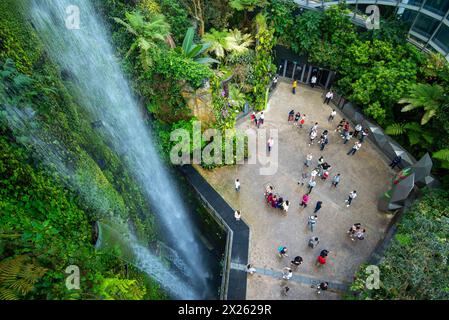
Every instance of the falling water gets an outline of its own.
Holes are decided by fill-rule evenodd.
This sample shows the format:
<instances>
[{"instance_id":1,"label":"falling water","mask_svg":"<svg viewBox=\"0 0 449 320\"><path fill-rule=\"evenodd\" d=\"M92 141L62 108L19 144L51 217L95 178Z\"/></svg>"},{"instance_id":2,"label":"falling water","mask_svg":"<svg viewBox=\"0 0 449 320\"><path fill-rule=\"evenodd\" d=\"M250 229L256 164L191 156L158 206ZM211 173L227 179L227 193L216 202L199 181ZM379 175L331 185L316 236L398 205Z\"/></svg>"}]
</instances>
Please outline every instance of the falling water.
<instances>
[{"instance_id":1,"label":"falling water","mask_svg":"<svg viewBox=\"0 0 449 320\"><path fill-rule=\"evenodd\" d=\"M185 274L199 289L198 295L202 297L209 294L210 289L206 280L208 276L207 268L195 234L191 220L168 172L160 159L154 146L153 139L143 120L135 99L114 55L107 30L89 0L34 0L31 10L31 19L47 48L48 54L64 70L69 74L73 92L80 105L86 109L93 119L101 120L104 125L102 129L108 138L109 142L124 159L135 178L140 184L159 219L162 227L173 241L174 248L186 265ZM66 20L71 12L67 8L79 8L80 28L67 28ZM154 261L145 255L147 251L136 245L135 252L144 269L152 269ZM190 293L185 296L190 297L194 294Z\"/></svg>"}]
</instances>

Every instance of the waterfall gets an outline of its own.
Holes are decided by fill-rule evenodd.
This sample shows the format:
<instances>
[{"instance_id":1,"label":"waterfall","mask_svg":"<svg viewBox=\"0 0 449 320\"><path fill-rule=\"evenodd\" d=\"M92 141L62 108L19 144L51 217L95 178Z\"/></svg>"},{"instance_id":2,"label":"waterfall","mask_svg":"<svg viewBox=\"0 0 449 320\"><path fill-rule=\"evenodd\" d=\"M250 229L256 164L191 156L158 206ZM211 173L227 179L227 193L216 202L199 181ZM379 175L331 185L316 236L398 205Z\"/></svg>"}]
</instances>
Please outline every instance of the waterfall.
<instances>
[{"instance_id":1,"label":"waterfall","mask_svg":"<svg viewBox=\"0 0 449 320\"><path fill-rule=\"evenodd\" d=\"M184 204L167 169L157 154L151 134L145 124L137 103L114 55L114 51L109 41L110 35L89 0L34 0L31 8L30 15L33 25L43 40L50 58L69 74L72 94L93 119L100 121L104 124L102 128L109 143L124 160L145 194L163 229L172 240L172 246L185 266L184 274L196 288L176 293L183 298L199 297L203 298L211 291L207 283L208 273L205 260L198 244L199 240L194 232L194 228ZM134 242L133 249L141 269L151 274L152 269L161 267L146 249ZM66 20L70 14L69 8L79 8L79 29L67 27ZM158 279L163 284L171 279Z\"/></svg>"}]
</instances>

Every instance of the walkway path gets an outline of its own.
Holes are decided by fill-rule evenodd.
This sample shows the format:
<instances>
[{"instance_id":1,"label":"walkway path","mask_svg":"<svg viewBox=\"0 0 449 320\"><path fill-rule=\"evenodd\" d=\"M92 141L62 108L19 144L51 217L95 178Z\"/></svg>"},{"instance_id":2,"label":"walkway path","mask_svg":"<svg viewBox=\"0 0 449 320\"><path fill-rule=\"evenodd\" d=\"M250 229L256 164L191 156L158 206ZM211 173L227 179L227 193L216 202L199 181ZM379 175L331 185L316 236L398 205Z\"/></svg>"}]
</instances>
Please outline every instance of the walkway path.
<instances>
[{"instance_id":1,"label":"walkway path","mask_svg":"<svg viewBox=\"0 0 449 320\"><path fill-rule=\"evenodd\" d=\"M393 171L389 169L387 161L368 139L354 156L345 155L353 142L343 145L341 137L333 131L342 117L338 115L333 123L328 123L327 118L331 111L330 107L323 104L321 90L302 86L298 88L296 96L291 93L290 83L280 82L269 103L271 108L265 113L265 128L279 129L279 140L274 142L279 145L278 172L272 176L259 176L259 165L248 165L228 166L209 171L196 167L204 177L231 206L242 211L242 218L250 228L250 261L257 269L277 272L287 265L290 260L280 260L275 253L279 245L288 246L290 257L298 255L304 257L304 262L295 273L297 279L302 281L294 282L289 299L314 299L318 298L305 279L319 279L335 283L350 283L359 265L367 259L377 244L384 236L391 217L377 210L377 198L387 190ZM339 172L343 177L337 189L331 188L330 181L319 181L311 194L311 204L305 209L299 209L299 199L306 191L306 187L300 187L297 183L303 169L304 156L310 151L314 154L314 166L321 154L332 167L331 176ZM247 299L280 299L280 285L281 281L268 272L248 276ZM282 214L279 209L272 209L265 204L263 192L268 183L275 185L275 191L292 202L288 215ZM317 145L308 147L308 131L315 121L319 122L319 135L325 127L330 131L330 143L322 153ZM307 243L312 234L307 228L307 217L312 214L317 200L323 201L323 208L318 213L318 221L314 235L320 236L320 245L314 249L308 248ZM287 122L287 114L292 108L308 115L307 126L301 131ZM351 225L360 221L368 231L364 241L353 242L348 238L346 232ZM317 269L314 262L321 249L331 250L327 266ZM351 190L357 190L358 196L349 209L344 202ZM244 130L252 126L247 117L239 121L237 128ZM337 292L319 296L319 299L337 299L341 295ZM241 181L241 190L238 194L234 189L234 180L237 176Z\"/></svg>"}]
</instances>

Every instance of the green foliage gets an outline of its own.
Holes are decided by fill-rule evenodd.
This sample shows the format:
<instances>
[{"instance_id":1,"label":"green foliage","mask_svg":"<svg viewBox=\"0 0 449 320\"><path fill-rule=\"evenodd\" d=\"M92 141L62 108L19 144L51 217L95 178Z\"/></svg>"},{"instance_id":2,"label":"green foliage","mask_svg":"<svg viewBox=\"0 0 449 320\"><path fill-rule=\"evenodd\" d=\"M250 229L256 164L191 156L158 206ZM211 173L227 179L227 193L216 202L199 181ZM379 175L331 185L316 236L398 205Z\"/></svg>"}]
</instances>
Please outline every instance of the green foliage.
<instances>
[{"instance_id":1,"label":"green foliage","mask_svg":"<svg viewBox=\"0 0 449 320\"><path fill-rule=\"evenodd\" d=\"M185 8L177 1L167 0L156 0L160 6L160 12L164 14L168 23L171 27L172 35L176 44L182 43L185 33L185 29L191 26L192 23Z\"/></svg>"},{"instance_id":2,"label":"green foliage","mask_svg":"<svg viewBox=\"0 0 449 320\"><path fill-rule=\"evenodd\" d=\"M186 58L191 59L199 63L204 64L218 63L220 62L209 57L204 57L203 54L211 47L212 43L206 43L194 44L195 27L191 27L187 29L187 30L181 47L178 47L178 52Z\"/></svg>"},{"instance_id":3,"label":"green foliage","mask_svg":"<svg viewBox=\"0 0 449 320\"><path fill-rule=\"evenodd\" d=\"M125 15L127 22L126 22L119 18L113 18L117 23L125 27L128 33L132 34L135 39L127 53L126 57L133 53L134 50L139 49L139 57L141 64L146 71L153 65L153 62L151 52L158 50L160 45L164 43L170 32L170 26L165 20L165 16L161 14L149 14L145 18L139 10L131 13L126 12Z\"/></svg>"},{"instance_id":4,"label":"green foliage","mask_svg":"<svg viewBox=\"0 0 449 320\"><path fill-rule=\"evenodd\" d=\"M25 255L20 255L18 256L0 261L0 300L19 300L19 298L23 298L33 290L34 286L45 273L48 270L35 264L29 256Z\"/></svg>"},{"instance_id":5,"label":"green foliage","mask_svg":"<svg viewBox=\"0 0 449 320\"><path fill-rule=\"evenodd\" d=\"M121 279L115 278L105 278L101 280L101 284L96 289L100 297L106 300L142 300L146 293L146 288L138 284L136 280Z\"/></svg>"},{"instance_id":6,"label":"green foliage","mask_svg":"<svg viewBox=\"0 0 449 320\"><path fill-rule=\"evenodd\" d=\"M257 8L265 6L267 4L267 0L230 0L229 3L230 7L238 11L242 11L244 10L248 11L252 11L256 9Z\"/></svg>"},{"instance_id":7,"label":"green foliage","mask_svg":"<svg viewBox=\"0 0 449 320\"><path fill-rule=\"evenodd\" d=\"M433 153L433 158L440 160L442 163L442 167L446 169L449 169L449 149L443 149Z\"/></svg>"},{"instance_id":8,"label":"green foliage","mask_svg":"<svg viewBox=\"0 0 449 320\"><path fill-rule=\"evenodd\" d=\"M402 99L398 102L402 104L408 104L401 109L402 113L403 112L411 111L417 108L424 108L425 112L421 120L421 124L425 124L440 111L440 109L444 104L448 104L449 102L448 98L445 96L444 89L440 85L436 84L432 85L426 84L414 84L410 89L408 97Z\"/></svg>"},{"instance_id":9,"label":"green foliage","mask_svg":"<svg viewBox=\"0 0 449 320\"><path fill-rule=\"evenodd\" d=\"M362 268L357 275L357 280L353 283L352 290L358 292L356 299L389 299L420 300L441 299L446 301L449 297L449 275L448 270L449 240L447 230L449 223L449 194L446 189L428 190L422 199L416 201L412 207L405 215L398 228L398 232L386 252L379 266L381 283L379 290L369 290L365 288L363 280L368 276Z\"/></svg>"},{"instance_id":10,"label":"green foliage","mask_svg":"<svg viewBox=\"0 0 449 320\"><path fill-rule=\"evenodd\" d=\"M390 125L385 129L385 133L392 135L400 135L404 134L408 137L410 145L412 146L417 144L421 144L422 146L429 145L433 145L433 136L429 132L424 130L422 126L416 122L411 122L409 123L395 123Z\"/></svg>"},{"instance_id":11,"label":"green foliage","mask_svg":"<svg viewBox=\"0 0 449 320\"><path fill-rule=\"evenodd\" d=\"M266 27L266 18L260 13L256 19L258 26L258 32L256 36L256 59L254 69L253 96L254 94L255 104L254 108L257 110L263 110L266 105L266 91L271 80L271 76L275 71L276 68L272 62L272 50L275 44L274 29Z\"/></svg>"}]
</instances>

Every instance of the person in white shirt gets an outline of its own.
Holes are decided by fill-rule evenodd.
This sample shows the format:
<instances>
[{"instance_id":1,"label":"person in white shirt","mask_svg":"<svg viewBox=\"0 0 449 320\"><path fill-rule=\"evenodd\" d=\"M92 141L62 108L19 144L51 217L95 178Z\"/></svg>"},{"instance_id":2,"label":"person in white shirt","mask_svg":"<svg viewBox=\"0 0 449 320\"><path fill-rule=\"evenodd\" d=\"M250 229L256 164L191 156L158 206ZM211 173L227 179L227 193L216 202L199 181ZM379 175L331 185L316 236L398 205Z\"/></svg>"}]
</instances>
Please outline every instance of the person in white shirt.
<instances>
[{"instance_id":1,"label":"person in white shirt","mask_svg":"<svg viewBox=\"0 0 449 320\"><path fill-rule=\"evenodd\" d=\"M310 137L309 135L310 140L309 145L310 147L313 143L315 138L316 138L317 134L318 133L314 130L310 132Z\"/></svg>"},{"instance_id":2,"label":"person in white shirt","mask_svg":"<svg viewBox=\"0 0 449 320\"><path fill-rule=\"evenodd\" d=\"M325 98L324 103L328 105L329 103L333 98L333 93L332 91L328 91L325 96Z\"/></svg>"},{"instance_id":3,"label":"person in white shirt","mask_svg":"<svg viewBox=\"0 0 449 320\"><path fill-rule=\"evenodd\" d=\"M239 179L235 179L235 190L238 192L240 189L240 183Z\"/></svg>"},{"instance_id":4,"label":"person in white shirt","mask_svg":"<svg viewBox=\"0 0 449 320\"><path fill-rule=\"evenodd\" d=\"M314 88L314 85L315 87L317 80L317 78L314 74L311 78L311 87Z\"/></svg>"},{"instance_id":5,"label":"person in white shirt","mask_svg":"<svg viewBox=\"0 0 449 320\"><path fill-rule=\"evenodd\" d=\"M357 193L354 189L354 191L352 191L349 195L347 200L344 201L348 204L345 206L349 207L354 199L357 197Z\"/></svg>"},{"instance_id":6,"label":"person in white shirt","mask_svg":"<svg viewBox=\"0 0 449 320\"><path fill-rule=\"evenodd\" d=\"M290 204L288 200L287 200L282 204L283 210L286 212L284 213L288 213L289 205Z\"/></svg>"},{"instance_id":7,"label":"person in white shirt","mask_svg":"<svg viewBox=\"0 0 449 320\"><path fill-rule=\"evenodd\" d=\"M256 270L251 264L248 264L247 267L247 272L252 275L253 274L257 271Z\"/></svg>"},{"instance_id":8,"label":"person in white shirt","mask_svg":"<svg viewBox=\"0 0 449 320\"><path fill-rule=\"evenodd\" d=\"M311 153L307 154L305 164L304 162L305 166L309 167L311 164L312 158L313 160L313 156Z\"/></svg>"},{"instance_id":9,"label":"person in white shirt","mask_svg":"<svg viewBox=\"0 0 449 320\"><path fill-rule=\"evenodd\" d=\"M333 110L329 116L328 121L331 122L333 121L336 114L337 113L335 109L333 109Z\"/></svg>"},{"instance_id":10,"label":"person in white shirt","mask_svg":"<svg viewBox=\"0 0 449 320\"><path fill-rule=\"evenodd\" d=\"M234 213L234 216L237 222L238 221L241 219L241 214L240 210L236 210Z\"/></svg>"},{"instance_id":11,"label":"person in white shirt","mask_svg":"<svg viewBox=\"0 0 449 320\"><path fill-rule=\"evenodd\" d=\"M282 278L286 280L288 280L292 278L293 274L292 269L288 267L284 267L283 270L283 274Z\"/></svg>"},{"instance_id":12,"label":"person in white shirt","mask_svg":"<svg viewBox=\"0 0 449 320\"><path fill-rule=\"evenodd\" d=\"M356 138L361 131L362 131L362 126L361 124L357 124L354 129L354 137Z\"/></svg>"},{"instance_id":13,"label":"person in white shirt","mask_svg":"<svg viewBox=\"0 0 449 320\"><path fill-rule=\"evenodd\" d=\"M271 150L274 144L274 140L271 136L268 140L267 144L268 148L268 152L271 152Z\"/></svg>"},{"instance_id":14,"label":"person in white shirt","mask_svg":"<svg viewBox=\"0 0 449 320\"><path fill-rule=\"evenodd\" d=\"M349 151L347 154L348 155L353 155L360 149L361 145L360 141L356 141L354 145Z\"/></svg>"}]
</instances>

